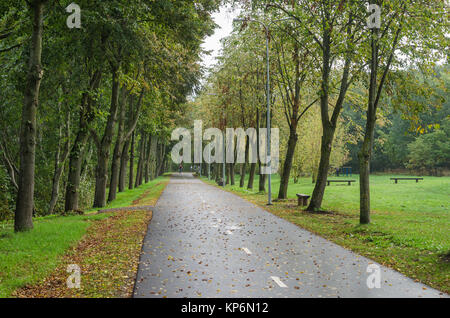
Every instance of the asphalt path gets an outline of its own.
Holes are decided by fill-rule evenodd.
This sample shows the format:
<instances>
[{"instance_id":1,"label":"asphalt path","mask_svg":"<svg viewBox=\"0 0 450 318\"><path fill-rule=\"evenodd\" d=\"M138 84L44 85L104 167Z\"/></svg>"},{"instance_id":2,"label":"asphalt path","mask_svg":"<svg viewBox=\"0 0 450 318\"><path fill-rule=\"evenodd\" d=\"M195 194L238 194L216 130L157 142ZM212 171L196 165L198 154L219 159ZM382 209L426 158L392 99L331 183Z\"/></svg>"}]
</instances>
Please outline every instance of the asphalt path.
<instances>
[{"instance_id":1,"label":"asphalt path","mask_svg":"<svg viewBox=\"0 0 450 318\"><path fill-rule=\"evenodd\" d=\"M205 183L188 173L174 174L153 210L153 217L144 241L134 293L134 297L184 297L267 298L300 297L449 297L446 294L414 281L395 271L354 253L282 219L235 195ZM376 286L377 267L379 269L380 285ZM369 289L368 280L372 283Z\"/></svg>"}]
</instances>

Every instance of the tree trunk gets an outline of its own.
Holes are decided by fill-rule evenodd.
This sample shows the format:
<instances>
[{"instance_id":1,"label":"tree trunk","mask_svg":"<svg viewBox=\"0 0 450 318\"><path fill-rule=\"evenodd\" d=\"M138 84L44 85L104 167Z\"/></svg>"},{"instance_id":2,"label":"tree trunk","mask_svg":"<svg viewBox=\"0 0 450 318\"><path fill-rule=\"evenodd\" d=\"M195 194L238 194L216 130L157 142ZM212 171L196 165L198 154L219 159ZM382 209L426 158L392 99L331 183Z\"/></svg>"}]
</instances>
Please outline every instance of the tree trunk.
<instances>
[{"instance_id":1,"label":"tree trunk","mask_svg":"<svg viewBox=\"0 0 450 318\"><path fill-rule=\"evenodd\" d=\"M284 162L283 169L281 176L279 192L278 199L287 199L287 192L290 175L291 170L295 151L296 144L298 139L298 136L296 130L296 125L291 127L290 132L288 143L287 153L286 154L286 158Z\"/></svg>"},{"instance_id":2,"label":"tree trunk","mask_svg":"<svg viewBox=\"0 0 450 318\"><path fill-rule=\"evenodd\" d=\"M129 189L133 189L134 181L134 154L135 136L135 132L133 132L132 135L130 153L130 158L129 177Z\"/></svg>"},{"instance_id":3,"label":"tree trunk","mask_svg":"<svg viewBox=\"0 0 450 318\"><path fill-rule=\"evenodd\" d=\"M367 130L371 128L366 128L366 135L364 139L363 145L358 155L359 159L360 185L360 224L370 224L370 185L369 181L370 177L370 169L371 147L373 140L373 133ZM369 126L369 121L366 125Z\"/></svg>"},{"instance_id":4,"label":"tree trunk","mask_svg":"<svg viewBox=\"0 0 450 318\"><path fill-rule=\"evenodd\" d=\"M15 190L16 191L18 190L18 186L16 180L16 176L17 176L19 172L13 161L9 156L6 144L3 140L1 143L0 141L0 149L2 152L3 159L4 163L5 168L6 167L11 183Z\"/></svg>"},{"instance_id":5,"label":"tree trunk","mask_svg":"<svg viewBox=\"0 0 450 318\"><path fill-rule=\"evenodd\" d=\"M307 209L309 211L316 211L320 209L322 202L324 194L326 183L328 177L330 154L331 156L332 145L335 129L329 126L324 128L322 139L321 150L321 156L316 181L315 187L312 195L310 204Z\"/></svg>"},{"instance_id":6,"label":"tree trunk","mask_svg":"<svg viewBox=\"0 0 450 318\"><path fill-rule=\"evenodd\" d=\"M262 174L262 165L263 164L259 163L259 192L261 192L265 193L266 191L265 187L266 185L266 174Z\"/></svg>"},{"instance_id":7,"label":"tree trunk","mask_svg":"<svg viewBox=\"0 0 450 318\"><path fill-rule=\"evenodd\" d=\"M56 205L58 199L59 193L59 185L61 176L64 169L64 163L67 159L70 149L69 139L70 137L70 127L69 125L70 121L70 117L68 114L67 123L67 130L66 137L67 139L64 145L64 151L61 156L61 143L60 141L62 136L61 129L61 125L59 131L59 139L58 146L57 150L55 154L55 164L54 173L52 181L52 190L51 199L49 205L48 214L52 214Z\"/></svg>"},{"instance_id":8,"label":"tree trunk","mask_svg":"<svg viewBox=\"0 0 450 318\"><path fill-rule=\"evenodd\" d=\"M323 132L321 147L321 154L317 178L309 206L308 206L307 211L316 211L320 209L324 194L329 167L329 162L333 138L335 129L332 125L329 119L328 109L329 97L329 85L330 69L331 49L330 44L331 38L331 32L328 28L324 28L323 46L322 53L322 70L321 93L320 99L321 117Z\"/></svg>"},{"instance_id":9,"label":"tree trunk","mask_svg":"<svg viewBox=\"0 0 450 318\"><path fill-rule=\"evenodd\" d=\"M120 167L122 155L124 134L125 118L125 111L126 93L125 89L122 89L121 99L120 105L119 120L116 141L114 148L112 161L111 166L111 174L109 190L108 199L108 203L116 199L116 196L119 180Z\"/></svg>"},{"instance_id":10,"label":"tree trunk","mask_svg":"<svg viewBox=\"0 0 450 318\"><path fill-rule=\"evenodd\" d=\"M323 56L322 67L322 77L320 103L322 127L323 131L321 150L321 154L317 176L317 180L314 189L307 211L315 211L320 210L324 194L329 167L329 163L335 131L338 123L338 119L341 112L345 98L349 85L349 73L351 68L352 56L353 52L350 44L347 48L342 75L339 94L331 118L329 116L329 104L331 60L331 28L324 27L322 51ZM351 37L351 20L347 28L347 36Z\"/></svg>"},{"instance_id":11,"label":"tree trunk","mask_svg":"<svg viewBox=\"0 0 450 318\"><path fill-rule=\"evenodd\" d=\"M120 149L120 162L119 177L118 184L119 192L125 191L125 182L127 165L130 158L128 151L130 149L131 158L130 165L130 173L129 188L131 189L133 185L134 154L134 135L136 126L139 118L142 101L144 94L144 90L142 90L135 111L134 108L134 95L132 95L130 91L126 91L127 95L131 95L129 99L129 107L128 120L127 131L121 134L122 138L118 138ZM122 100L124 106L126 101ZM132 144L132 148L130 148L130 143Z\"/></svg>"},{"instance_id":12,"label":"tree trunk","mask_svg":"<svg viewBox=\"0 0 450 318\"><path fill-rule=\"evenodd\" d=\"M29 230L33 228L33 224L32 219L34 207L35 159L36 135L36 116L39 98L40 85L43 75L43 70L41 65L42 43L44 1L38 0L30 2L33 16L32 23L32 34L27 76L22 113L22 117L20 139L20 163L18 183L18 191L16 200L16 204L14 228L16 232Z\"/></svg>"},{"instance_id":13,"label":"tree trunk","mask_svg":"<svg viewBox=\"0 0 450 318\"><path fill-rule=\"evenodd\" d=\"M69 158L69 168L68 179L66 188L65 205L65 212L73 211L78 209L78 204L79 194L78 190L80 181L83 159L84 150L86 142L88 138L88 134L87 127L80 127L71 150Z\"/></svg>"},{"instance_id":14,"label":"tree trunk","mask_svg":"<svg viewBox=\"0 0 450 318\"><path fill-rule=\"evenodd\" d=\"M226 179L225 183L227 186L230 182L230 168L229 164L225 164L225 169Z\"/></svg>"},{"instance_id":15,"label":"tree trunk","mask_svg":"<svg viewBox=\"0 0 450 318\"><path fill-rule=\"evenodd\" d=\"M102 74L100 70L96 70L93 74L90 80L89 87L89 92L83 93L81 100L79 129L70 152L69 159L68 179L67 181L65 199L65 212L77 210L78 208L78 203L79 195L78 190L80 182L83 159L84 149L89 136L89 124L94 117L92 113L92 106L93 100L90 94L90 92L97 90L100 84Z\"/></svg>"},{"instance_id":16,"label":"tree trunk","mask_svg":"<svg viewBox=\"0 0 450 318\"><path fill-rule=\"evenodd\" d=\"M159 159L160 158L159 164L157 170L157 176L161 176L163 174L163 170L164 164L166 161L166 148L165 144L161 144Z\"/></svg>"},{"instance_id":17,"label":"tree trunk","mask_svg":"<svg viewBox=\"0 0 450 318\"><path fill-rule=\"evenodd\" d=\"M219 163L215 163L214 166L213 173L214 171L214 179L216 183L218 183L220 179L220 165Z\"/></svg>"},{"instance_id":18,"label":"tree trunk","mask_svg":"<svg viewBox=\"0 0 450 318\"><path fill-rule=\"evenodd\" d=\"M245 184L246 165L246 163L242 163L240 168L239 175L240 175L239 186L241 188L243 188Z\"/></svg>"},{"instance_id":19,"label":"tree trunk","mask_svg":"<svg viewBox=\"0 0 450 318\"><path fill-rule=\"evenodd\" d=\"M232 163L229 164L230 174L230 185L235 185L235 177L234 164Z\"/></svg>"},{"instance_id":20,"label":"tree trunk","mask_svg":"<svg viewBox=\"0 0 450 318\"><path fill-rule=\"evenodd\" d=\"M113 140L113 136L116 120L119 101L119 90L118 67L112 66L112 88L110 112L102 140L101 141L98 146L98 157L96 171L96 181L93 208L106 206L106 192L108 173L108 165L111 145Z\"/></svg>"},{"instance_id":21,"label":"tree trunk","mask_svg":"<svg viewBox=\"0 0 450 318\"><path fill-rule=\"evenodd\" d=\"M125 190L125 183L126 179L127 169L129 158L129 151L128 153L130 146L130 140L127 140L124 144L122 151L121 161L120 163L119 184L119 192L124 192Z\"/></svg>"},{"instance_id":22,"label":"tree trunk","mask_svg":"<svg viewBox=\"0 0 450 318\"><path fill-rule=\"evenodd\" d=\"M247 166L247 162L249 161L249 138L250 137L246 136L245 156L245 161L242 165L241 173L240 178L240 187L243 188L245 184L245 178Z\"/></svg>"},{"instance_id":23,"label":"tree trunk","mask_svg":"<svg viewBox=\"0 0 450 318\"><path fill-rule=\"evenodd\" d=\"M376 114L378 101L377 88L378 57L378 39L379 29L372 29L371 50L370 73L369 96L368 103L367 118L364 139L362 147L358 155L359 159L360 181L360 224L370 224L370 163L374 138L374 131L376 123ZM380 93L384 81L384 77L380 84ZM388 63L388 69L389 67L392 56L391 56Z\"/></svg>"},{"instance_id":24,"label":"tree trunk","mask_svg":"<svg viewBox=\"0 0 450 318\"><path fill-rule=\"evenodd\" d=\"M156 162L157 154L158 136L153 135L152 137L150 151L150 162L149 160L150 180L156 179L155 178L157 177L157 173L156 168L157 170Z\"/></svg>"},{"instance_id":25,"label":"tree trunk","mask_svg":"<svg viewBox=\"0 0 450 318\"><path fill-rule=\"evenodd\" d=\"M163 146L164 148L164 153L162 164L159 170L159 175L157 176L162 176L165 172L166 165L167 159L165 149L165 145Z\"/></svg>"},{"instance_id":26,"label":"tree trunk","mask_svg":"<svg viewBox=\"0 0 450 318\"><path fill-rule=\"evenodd\" d=\"M250 168L248 183L247 185L247 189L253 189L254 179L254 178L256 171L256 163L251 163Z\"/></svg>"},{"instance_id":27,"label":"tree trunk","mask_svg":"<svg viewBox=\"0 0 450 318\"><path fill-rule=\"evenodd\" d=\"M81 170L81 180L85 180L87 179L87 175L89 171L89 164L91 161L92 156L93 152L93 149L91 141L93 139L89 138L88 138L86 146L86 154L83 159L83 162Z\"/></svg>"},{"instance_id":28,"label":"tree trunk","mask_svg":"<svg viewBox=\"0 0 450 318\"><path fill-rule=\"evenodd\" d=\"M145 174L144 172L145 183L148 183L150 180L150 165L151 155L151 151L153 136L150 134L148 138L148 144L146 153L145 158L145 169L144 167Z\"/></svg>"},{"instance_id":29,"label":"tree trunk","mask_svg":"<svg viewBox=\"0 0 450 318\"><path fill-rule=\"evenodd\" d=\"M159 175L159 167L162 160L161 157L161 145L158 140L156 145L156 149L155 166L155 177L158 177Z\"/></svg>"},{"instance_id":30,"label":"tree trunk","mask_svg":"<svg viewBox=\"0 0 450 318\"><path fill-rule=\"evenodd\" d=\"M58 153L55 157L55 169L52 182L52 190L51 199L49 205L48 214L52 214L53 213L58 199L59 193L59 184L62 173L63 172L64 164L65 159L67 159L67 156L60 161L59 155ZM58 152L59 154L59 149ZM68 155L68 150L67 153Z\"/></svg>"},{"instance_id":31,"label":"tree trunk","mask_svg":"<svg viewBox=\"0 0 450 318\"><path fill-rule=\"evenodd\" d=\"M142 133L139 145L139 157L136 175L135 186L135 187L139 187L142 183L143 167L144 156L145 152L146 134L147 133Z\"/></svg>"}]
</instances>

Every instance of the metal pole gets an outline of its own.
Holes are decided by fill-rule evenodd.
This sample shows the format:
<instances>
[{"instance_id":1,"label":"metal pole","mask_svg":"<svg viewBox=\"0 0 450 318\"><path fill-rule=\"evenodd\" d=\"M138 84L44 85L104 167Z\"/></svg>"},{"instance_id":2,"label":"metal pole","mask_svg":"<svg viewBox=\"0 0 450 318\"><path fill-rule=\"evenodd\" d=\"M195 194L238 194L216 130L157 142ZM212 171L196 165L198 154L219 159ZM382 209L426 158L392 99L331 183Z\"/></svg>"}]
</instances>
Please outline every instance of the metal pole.
<instances>
[{"instance_id":1,"label":"metal pole","mask_svg":"<svg viewBox=\"0 0 450 318\"><path fill-rule=\"evenodd\" d=\"M226 178L225 173L226 175L226 143L225 145L226 139L226 130L225 117L226 115L224 111L223 114L223 124L224 122L223 131L223 181L222 179L224 189L226 184L225 182Z\"/></svg>"},{"instance_id":2,"label":"metal pole","mask_svg":"<svg viewBox=\"0 0 450 318\"><path fill-rule=\"evenodd\" d=\"M211 150L209 147L208 160L208 180L211 180L211 168L210 170L211 166ZM217 96L217 94L210 94L212 93L206 95ZM217 151L217 150L218 149L214 150Z\"/></svg>"},{"instance_id":3,"label":"metal pole","mask_svg":"<svg viewBox=\"0 0 450 318\"><path fill-rule=\"evenodd\" d=\"M271 136L271 132L270 109L270 72L269 49L269 30L267 26L265 26L266 34L266 48L267 70L267 151L266 149L267 157L267 165L269 170L268 177L268 205L272 205L271 190Z\"/></svg>"},{"instance_id":4,"label":"metal pole","mask_svg":"<svg viewBox=\"0 0 450 318\"><path fill-rule=\"evenodd\" d=\"M226 153L225 136L225 129L224 127L223 136L223 181L223 186L225 189L225 185L226 175L225 177L226 171Z\"/></svg>"},{"instance_id":5,"label":"metal pole","mask_svg":"<svg viewBox=\"0 0 450 318\"><path fill-rule=\"evenodd\" d=\"M271 141L270 108L270 64L269 55L270 57L269 50L269 26L273 23L293 19L291 18L285 18L277 20L271 22L267 25L260 21L252 19L234 19L234 21L239 22L249 21L258 23L264 26L266 34L266 49L267 71L267 149L266 153L267 155L268 177L268 205L272 205L271 190Z\"/></svg>"}]
</instances>

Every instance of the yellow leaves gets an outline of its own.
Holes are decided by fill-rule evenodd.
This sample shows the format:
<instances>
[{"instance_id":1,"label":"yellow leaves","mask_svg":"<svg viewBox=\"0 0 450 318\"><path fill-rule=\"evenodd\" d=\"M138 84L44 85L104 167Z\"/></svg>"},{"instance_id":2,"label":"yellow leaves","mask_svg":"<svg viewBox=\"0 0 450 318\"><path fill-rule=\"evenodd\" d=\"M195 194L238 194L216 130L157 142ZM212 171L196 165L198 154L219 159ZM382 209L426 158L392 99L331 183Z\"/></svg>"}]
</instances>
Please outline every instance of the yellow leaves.
<instances>
[{"instance_id":1,"label":"yellow leaves","mask_svg":"<svg viewBox=\"0 0 450 318\"><path fill-rule=\"evenodd\" d=\"M425 132L429 132L435 129L435 130L440 129L440 124L436 123L437 124L429 124L424 127L421 125L419 125L416 129L416 133L421 134L421 135L425 133Z\"/></svg>"},{"instance_id":2,"label":"yellow leaves","mask_svg":"<svg viewBox=\"0 0 450 318\"><path fill-rule=\"evenodd\" d=\"M141 84L143 87L144 88L147 90L150 90L150 86L147 81L143 80L142 79Z\"/></svg>"},{"instance_id":3,"label":"yellow leaves","mask_svg":"<svg viewBox=\"0 0 450 318\"><path fill-rule=\"evenodd\" d=\"M134 274L137 270L141 246L147 225L152 215L144 211L135 212L129 211L121 211L113 216L93 223L89 228L84 240L80 241L70 254L66 255L58 268L43 282L26 289L19 291L20 295L28 297L34 297L38 295L42 297L130 297L133 291L134 281ZM82 289L78 290L67 289L66 282L66 266L68 264L78 263L83 270ZM112 240L111 237L117 237L117 240Z\"/></svg>"}]
</instances>

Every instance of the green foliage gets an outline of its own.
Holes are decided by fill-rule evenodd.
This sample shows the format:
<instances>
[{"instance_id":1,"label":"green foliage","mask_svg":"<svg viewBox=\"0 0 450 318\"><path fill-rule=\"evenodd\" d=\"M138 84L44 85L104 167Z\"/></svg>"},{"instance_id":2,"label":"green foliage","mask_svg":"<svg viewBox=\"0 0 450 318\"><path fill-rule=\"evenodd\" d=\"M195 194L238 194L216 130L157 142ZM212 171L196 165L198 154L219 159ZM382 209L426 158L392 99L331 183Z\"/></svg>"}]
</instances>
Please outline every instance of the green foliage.
<instances>
[{"instance_id":1,"label":"green foliage","mask_svg":"<svg viewBox=\"0 0 450 318\"><path fill-rule=\"evenodd\" d=\"M419 169L419 166L410 165L409 151L408 146L415 141L418 136L436 131L443 126L445 121L450 115L450 102L448 92L450 82L448 65L443 65L435 68L434 74L423 74L413 68L398 72L394 71L387 86L386 95L382 98L378 115L371 165L371 171L384 171L388 169ZM364 92L359 85L351 88L347 102L348 106L344 109L343 117L350 125L349 133L357 138L357 144L348 144L351 160L345 164L350 165L357 171L358 167L357 154L361 146L361 140L358 136L365 123L365 113L363 109L366 102ZM422 169L422 173L434 173L434 168L444 169L449 166L444 164L431 166L427 170ZM430 158L430 164L438 163Z\"/></svg>"},{"instance_id":2,"label":"green foliage","mask_svg":"<svg viewBox=\"0 0 450 318\"><path fill-rule=\"evenodd\" d=\"M7 297L16 289L25 285L39 282L53 271L59 263L64 254L81 239L91 223L108 217L112 214L95 214L89 213L88 215L76 216L50 216L35 219L35 227L33 231L22 233L13 233L12 223L0 223L0 297ZM118 194L117 200L113 201L107 208L111 208L131 206L133 201L139 198L147 191L168 178L160 177L138 188ZM159 191L149 194L152 198L161 193L161 187Z\"/></svg>"},{"instance_id":3,"label":"green foliage","mask_svg":"<svg viewBox=\"0 0 450 318\"><path fill-rule=\"evenodd\" d=\"M80 0L76 2L81 8L81 29L68 29L65 22L68 15L64 8L73 1L64 0L57 4L47 1L44 10L44 29L42 47L42 63L44 74L41 85L37 118L37 133L35 163L35 206L37 215L47 215L51 197L57 153L63 169L59 184L59 197L54 211L58 213L64 211L64 199L70 161L63 157L67 142L71 149L80 131L86 131L90 134L103 132L110 114L112 78L111 70L117 66L122 98L133 100L131 108L126 104L125 125L127 129L134 116L139 116L136 131L136 141L140 139L139 134L146 132L160 137L160 143L167 143L170 132L184 113L183 105L198 84L201 75L200 56L202 52L201 45L205 36L212 34L215 25L210 14L220 5L220 0L180 1L161 0L155 1L129 0L95 1ZM19 137L25 78L32 26L31 11L27 2L5 0L0 3L0 120L0 142L6 146L7 157L17 169L19 164ZM79 189L79 209L86 209L92 204L96 159L96 140L88 137L87 141L78 143L79 149L72 152L83 157L81 183ZM5 181L0 198L1 217L11 217L14 207L15 191L6 176L8 169L4 160L0 160L1 180ZM102 73L98 87L91 87L93 76L97 72ZM142 106L138 113L136 105L142 92ZM116 134L111 137L113 147Z\"/></svg>"},{"instance_id":4,"label":"green foliage","mask_svg":"<svg viewBox=\"0 0 450 318\"><path fill-rule=\"evenodd\" d=\"M10 187L9 186L10 183L9 178L3 169L0 169L0 221L11 218L12 216L12 212L10 208L11 205L13 200Z\"/></svg>"},{"instance_id":5,"label":"green foliage","mask_svg":"<svg viewBox=\"0 0 450 318\"><path fill-rule=\"evenodd\" d=\"M409 162L408 166L412 168L430 170L441 167L450 168L450 119L447 119L443 124L441 129L417 137L415 141L408 145L409 155Z\"/></svg>"}]
</instances>

